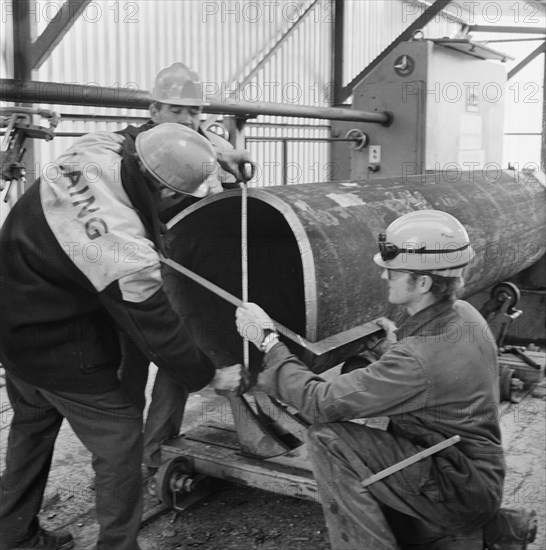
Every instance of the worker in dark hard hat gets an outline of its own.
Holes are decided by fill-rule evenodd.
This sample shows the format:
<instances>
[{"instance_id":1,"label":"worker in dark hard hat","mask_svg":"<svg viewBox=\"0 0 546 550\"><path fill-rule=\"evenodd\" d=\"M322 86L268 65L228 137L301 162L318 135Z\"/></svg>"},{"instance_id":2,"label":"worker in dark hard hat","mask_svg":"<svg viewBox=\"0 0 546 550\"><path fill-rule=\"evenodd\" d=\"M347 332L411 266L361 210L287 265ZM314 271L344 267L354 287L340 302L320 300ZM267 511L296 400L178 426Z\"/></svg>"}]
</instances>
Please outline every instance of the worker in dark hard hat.
<instances>
[{"instance_id":1,"label":"worker in dark hard hat","mask_svg":"<svg viewBox=\"0 0 546 550\"><path fill-rule=\"evenodd\" d=\"M222 185L232 184L234 180L242 181L245 175L241 173L242 166L251 160L249 154L246 150L233 150L229 142L211 132L201 131L200 123L204 102L202 85L197 74L180 61L159 72L156 78L151 95L150 113L151 120L139 127L129 126L119 133L135 137L159 124L174 123L180 124L198 132L209 140L213 146L219 166L215 163L206 167L209 174L207 182L209 188L208 195L223 191ZM161 464L161 444L179 434L183 418L188 392L187 388L173 382L166 371L159 371L154 382L151 401L146 419L144 434L144 463L146 474L152 476L146 483L150 492L155 495L155 480L153 476ZM124 357L122 370L129 373L127 393L142 409L145 405L144 391L148 374L148 360L130 340L123 338L122 343ZM202 197L177 195L163 200L160 215L162 221L167 221L180 211ZM122 374L122 382L125 386L125 378Z\"/></svg>"},{"instance_id":2,"label":"worker in dark hard hat","mask_svg":"<svg viewBox=\"0 0 546 550\"><path fill-rule=\"evenodd\" d=\"M333 549L482 550L484 525L489 524L499 511L505 468L499 424L499 388L497 354L494 339L483 317L467 302L456 300L456 292L463 287L463 270L474 256L465 227L448 213L432 210L410 212L395 220L379 238L379 252L374 258L388 287L388 302L404 307L410 317L398 328L385 317L376 321L386 331L387 348L377 361L327 381L310 371L279 339L271 319L257 304L248 303L236 310L236 321L239 332L265 353L261 384L267 393L297 408L310 423L307 444ZM365 487L361 482L397 463L456 435L461 437L460 442ZM381 430L349 421L379 416L389 418L389 429ZM530 517L517 518L524 530Z\"/></svg>"},{"instance_id":3,"label":"worker in dark hard hat","mask_svg":"<svg viewBox=\"0 0 546 550\"><path fill-rule=\"evenodd\" d=\"M19 200L3 225L0 240L0 359L6 371L6 386L13 410L5 467L0 484L0 550L19 548L67 549L74 545L70 533L49 533L41 528L37 518L46 485L56 438L64 417L92 454L96 480L96 510L100 529L97 547L106 550L139 550L137 539L142 509L142 411L123 393L118 376L121 355L118 331L127 335L150 361L191 392L211 383L218 389L237 390L244 381L244 372L238 364L218 371L206 354L194 345L163 290L159 256L164 249L157 209L162 200L175 192L200 197L207 193L205 165L217 161L210 143L195 132L177 124L163 124L133 138L104 131L78 139Z\"/></svg>"}]
</instances>

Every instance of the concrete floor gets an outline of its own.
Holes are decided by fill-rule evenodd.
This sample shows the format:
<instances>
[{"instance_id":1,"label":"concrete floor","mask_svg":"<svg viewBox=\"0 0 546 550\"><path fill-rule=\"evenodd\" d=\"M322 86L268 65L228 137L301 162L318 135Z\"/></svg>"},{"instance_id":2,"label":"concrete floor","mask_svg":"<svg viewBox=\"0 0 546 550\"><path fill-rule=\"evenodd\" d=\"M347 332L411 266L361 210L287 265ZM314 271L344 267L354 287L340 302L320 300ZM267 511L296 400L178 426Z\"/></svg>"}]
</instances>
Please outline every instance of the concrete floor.
<instances>
[{"instance_id":1,"label":"concrete floor","mask_svg":"<svg viewBox=\"0 0 546 550\"><path fill-rule=\"evenodd\" d=\"M535 509L538 515L539 529L537 539L528 550L541 550L546 548L546 402L546 391L544 381L519 403L511 404L503 403L501 423L508 470L505 486L504 505L508 507L522 507ZM91 549L96 538L97 528L94 517L94 493L90 486L94 476L91 466L90 455L75 436L69 426L65 423L58 438L53 463L43 506L42 521L47 528L54 528L69 525L77 543L76 548ZM230 422L231 414L226 400L218 396L208 387L201 392L192 394L188 402L183 430L188 430L204 421ZM5 388L0 386L0 460L3 468L11 414ZM153 375L148 385L148 394L151 387ZM142 548L156 548L145 544Z\"/></svg>"}]
</instances>

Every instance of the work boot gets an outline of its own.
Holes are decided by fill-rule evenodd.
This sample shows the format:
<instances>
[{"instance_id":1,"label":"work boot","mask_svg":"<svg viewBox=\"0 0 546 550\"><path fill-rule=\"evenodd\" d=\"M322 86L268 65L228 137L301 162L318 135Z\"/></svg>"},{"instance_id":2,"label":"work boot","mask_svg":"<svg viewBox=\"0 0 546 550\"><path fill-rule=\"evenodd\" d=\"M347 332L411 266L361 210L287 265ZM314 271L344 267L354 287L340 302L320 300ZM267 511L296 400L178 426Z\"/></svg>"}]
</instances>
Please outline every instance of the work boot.
<instances>
[{"instance_id":1,"label":"work boot","mask_svg":"<svg viewBox=\"0 0 546 550\"><path fill-rule=\"evenodd\" d=\"M32 538L24 542L16 544L17 545L8 546L8 550L67 550L73 548L73 536L67 531L63 531L49 532L44 529L40 529Z\"/></svg>"},{"instance_id":2,"label":"work boot","mask_svg":"<svg viewBox=\"0 0 546 550\"><path fill-rule=\"evenodd\" d=\"M528 544L535 540L537 529L537 520L535 510L512 509L502 508L495 517L485 526L484 531L485 546L489 550L525 550Z\"/></svg>"}]
</instances>

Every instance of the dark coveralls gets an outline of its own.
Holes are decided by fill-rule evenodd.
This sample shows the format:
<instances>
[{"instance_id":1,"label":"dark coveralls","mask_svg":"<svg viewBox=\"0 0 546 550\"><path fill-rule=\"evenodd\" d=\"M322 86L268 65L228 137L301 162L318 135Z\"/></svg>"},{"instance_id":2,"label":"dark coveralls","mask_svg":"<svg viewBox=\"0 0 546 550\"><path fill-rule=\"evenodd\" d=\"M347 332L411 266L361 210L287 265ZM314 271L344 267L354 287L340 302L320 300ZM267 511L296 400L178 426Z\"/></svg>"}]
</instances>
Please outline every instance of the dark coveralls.
<instances>
[{"instance_id":1,"label":"dark coveralls","mask_svg":"<svg viewBox=\"0 0 546 550\"><path fill-rule=\"evenodd\" d=\"M397 331L397 342L376 362L327 382L311 372L279 342L265 356L264 388L270 394L296 407L313 425L308 432L308 449L319 489L332 547L336 550L419 548L442 550L449 548L482 549L482 526L494 516L500 506L505 468L498 421L500 416L497 356L494 339L481 315L465 301L441 301L423 310L408 319ZM461 442L364 488L359 483L367 477L454 435L461 435ZM347 420L385 416L390 419L387 431L367 427Z\"/></svg>"},{"instance_id":2,"label":"dark coveralls","mask_svg":"<svg viewBox=\"0 0 546 550\"><path fill-rule=\"evenodd\" d=\"M23 195L8 217L0 232L0 358L6 370L7 389L14 413L9 436L5 469L0 480L0 550L22 544L40 529L37 520L50 467L55 440L64 417L92 454L96 480L96 508L100 530L97 548L103 550L138 550L137 536L141 515L142 412L121 389L117 374L121 358L118 331L127 335L148 358L191 392L202 388L213 379L215 368L207 356L194 346L163 290L158 251L161 246L160 224L156 214L154 194L139 170L132 137L103 132L82 137Z\"/></svg>"},{"instance_id":3,"label":"dark coveralls","mask_svg":"<svg viewBox=\"0 0 546 550\"><path fill-rule=\"evenodd\" d=\"M189 393L187 388L174 380L164 368L157 373L154 383L143 435L143 463L150 468L156 469L161 465L160 448L165 441L177 436L180 432L187 400ZM145 406L145 390L147 382L150 362L148 358L131 339L122 335L122 350L123 362L121 372L121 380L122 386L133 402L137 404L143 410ZM159 218L162 223L166 223L183 210L201 199L186 195L179 195L172 203L159 211ZM151 120L138 127L130 125L116 133L135 139L139 133L147 131L157 125ZM196 131L208 140L209 136L200 128ZM221 182L216 182L219 187Z\"/></svg>"},{"instance_id":4,"label":"dark coveralls","mask_svg":"<svg viewBox=\"0 0 546 550\"><path fill-rule=\"evenodd\" d=\"M188 389L172 378L166 369L160 369L157 374L153 386L151 399L143 433L143 463L150 468L157 468L161 465L160 454L161 445L167 440L171 439L179 434L189 393ZM122 366L120 374L121 383L125 392L130 398L143 411L145 407L145 390L148 377L150 360L127 335L121 333L122 361ZM187 195L181 195L172 205L158 212L159 220L164 224L181 211L200 199ZM155 127L155 123L150 120L140 126L128 126L116 133L134 139L140 133Z\"/></svg>"}]
</instances>

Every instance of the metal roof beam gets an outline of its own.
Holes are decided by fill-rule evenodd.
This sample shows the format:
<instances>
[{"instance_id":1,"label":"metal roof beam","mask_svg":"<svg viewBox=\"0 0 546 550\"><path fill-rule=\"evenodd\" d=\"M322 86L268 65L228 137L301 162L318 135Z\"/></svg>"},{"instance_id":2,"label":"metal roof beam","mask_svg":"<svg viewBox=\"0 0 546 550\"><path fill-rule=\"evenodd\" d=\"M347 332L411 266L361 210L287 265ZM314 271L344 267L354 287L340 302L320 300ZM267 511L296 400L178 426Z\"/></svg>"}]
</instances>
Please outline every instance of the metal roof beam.
<instances>
[{"instance_id":1,"label":"metal roof beam","mask_svg":"<svg viewBox=\"0 0 546 550\"><path fill-rule=\"evenodd\" d=\"M507 77L509 81L513 76L514 76L529 63L536 57L542 53L546 53L546 41L545 41L519 63L509 71Z\"/></svg>"},{"instance_id":2,"label":"metal roof beam","mask_svg":"<svg viewBox=\"0 0 546 550\"><path fill-rule=\"evenodd\" d=\"M67 0L62 6L48 25L34 43L30 46L30 61L31 69L38 69L66 34L86 8L92 0Z\"/></svg>"},{"instance_id":3,"label":"metal roof beam","mask_svg":"<svg viewBox=\"0 0 546 550\"><path fill-rule=\"evenodd\" d=\"M288 29L280 37L277 41L250 69L246 74L241 81L238 82L239 86L247 84L272 57L277 50L283 45L305 19L310 12L318 4L319 0L314 0Z\"/></svg>"},{"instance_id":4,"label":"metal roof beam","mask_svg":"<svg viewBox=\"0 0 546 550\"><path fill-rule=\"evenodd\" d=\"M30 79L32 67L31 62L31 40L33 23L30 16L31 11L30 6L30 0L18 0L12 2L13 16L13 51L14 75L16 79Z\"/></svg>"},{"instance_id":5,"label":"metal roof beam","mask_svg":"<svg viewBox=\"0 0 546 550\"><path fill-rule=\"evenodd\" d=\"M502 33L525 34L546 34L546 29L543 27L533 27L511 26L478 25L470 25L468 28L468 32L483 32Z\"/></svg>"},{"instance_id":6,"label":"metal roof beam","mask_svg":"<svg viewBox=\"0 0 546 550\"><path fill-rule=\"evenodd\" d=\"M334 106L343 103L340 99L343 86L344 52L345 3L345 0L335 0L335 15L334 24L332 30L333 33L332 40L333 47L332 52L332 72L333 94L333 100L332 102Z\"/></svg>"},{"instance_id":7,"label":"metal roof beam","mask_svg":"<svg viewBox=\"0 0 546 550\"><path fill-rule=\"evenodd\" d=\"M430 6L379 55L359 74L348 84L342 88L339 99L341 103L347 100L353 92L353 88L377 66L382 62L385 57L389 54L401 43L407 41L413 37L414 32L423 28L440 12L446 8L450 4L451 0L437 0Z\"/></svg>"}]
</instances>

